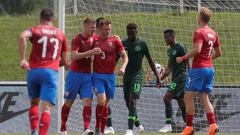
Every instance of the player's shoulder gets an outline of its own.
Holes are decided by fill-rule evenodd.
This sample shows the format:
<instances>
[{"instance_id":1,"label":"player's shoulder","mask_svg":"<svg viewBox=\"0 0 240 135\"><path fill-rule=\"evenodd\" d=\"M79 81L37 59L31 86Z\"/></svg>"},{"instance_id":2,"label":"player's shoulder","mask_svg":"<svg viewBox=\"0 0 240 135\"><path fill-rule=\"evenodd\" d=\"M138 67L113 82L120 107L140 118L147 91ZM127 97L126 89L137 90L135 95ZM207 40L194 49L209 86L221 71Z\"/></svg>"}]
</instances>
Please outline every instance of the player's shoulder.
<instances>
[{"instance_id":1,"label":"player's shoulder","mask_svg":"<svg viewBox=\"0 0 240 135\"><path fill-rule=\"evenodd\" d=\"M73 40L80 40L81 36L80 33L76 34L72 39Z\"/></svg>"}]
</instances>

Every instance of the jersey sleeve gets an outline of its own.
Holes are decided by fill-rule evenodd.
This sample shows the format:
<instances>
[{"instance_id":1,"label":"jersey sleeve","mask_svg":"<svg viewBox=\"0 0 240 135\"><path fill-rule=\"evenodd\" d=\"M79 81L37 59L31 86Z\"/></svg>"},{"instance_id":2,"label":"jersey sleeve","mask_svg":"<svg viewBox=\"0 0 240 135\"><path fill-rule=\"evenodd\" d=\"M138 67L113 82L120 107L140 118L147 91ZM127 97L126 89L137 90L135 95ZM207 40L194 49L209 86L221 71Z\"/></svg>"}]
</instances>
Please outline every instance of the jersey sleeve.
<instances>
[{"instance_id":1,"label":"jersey sleeve","mask_svg":"<svg viewBox=\"0 0 240 135\"><path fill-rule=\"evenodd\" d=\"M145 41L144 44L143 50L144 54L147 58L148 58L152 57L150 55L149 49Z\"/></svg>"},{"instance_id":2,"label":"jersey sleeve","mask_svg":"<svg viewBox=\"0 0 240 135\"><path fill-rule=\"evenodd\" d=\"M67 52L68 50L68 48L67 39L65 35L63 37L63 41L62 52Z\"/></svg>"},{"instance_id":3,"label":"jersey sleeve","mask_svg":"<svg viewBox=\"0 0 240 135\"><path fill-rule=\"evenodd\" d=\"M181 56L180 57L185 55L187 52L187 51L186 47L181 46L179 49L179 55L177 56Z\"/></svg>"},{"instance_id":4,"label":"jersey sleeve","mask_svg":"<svg viewBox=\"0 0 240 135\"><path fill-rule=\"evenodd\" d=\"M194 44L197 43L203 43L204 38L202 33L198 31L197 30L194 34L194 36L193 40Z\"/></svg>"},{"instance_id":5,"label":"jersey sleeve","mask_svg":"<svg viewBox=\"0 0 240 135\"><path fill-rule=\"evenodd\" d=\"M117 50L118 52L122 52L124 49L125 51L125 49L121 41L117 39L115 41Z\"/></svg>"},{"instance_id":6,"label":"jersey sleeve","mask_svg":"<svg viewBox=\"0 0 240 135\"><path fill-rule=\"evenodd\" d=\"M218 35L216 35L216 41L214 45L214 49L215 48L220 46L220 43Z\"/></svg>"},{"instance_id":7,"label":"jersey sleeve","mask_svg":"<svg viewBox=\"0 0 240 135\"><path fill-rule=\"evenodd\" d=\"M77 36L76 36L72 39L71 46L71 50L74 51L79 51L80 47L78 44L78 40L79 41Z\"/></svg>"}]
</instances>

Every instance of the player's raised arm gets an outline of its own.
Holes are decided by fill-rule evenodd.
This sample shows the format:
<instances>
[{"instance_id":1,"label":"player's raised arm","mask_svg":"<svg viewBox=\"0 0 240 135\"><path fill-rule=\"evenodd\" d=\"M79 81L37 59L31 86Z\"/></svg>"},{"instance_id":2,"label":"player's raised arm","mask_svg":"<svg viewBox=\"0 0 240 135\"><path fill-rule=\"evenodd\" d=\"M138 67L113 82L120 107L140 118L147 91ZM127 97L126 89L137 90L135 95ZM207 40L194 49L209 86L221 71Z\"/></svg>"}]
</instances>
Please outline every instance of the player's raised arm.
<instances>
[{"instance_id":1,"label":"player's raised arm","mask_svg":"<svg viewBox=\"0 0 240 135\"><path fill-rule=\"evenodd\" d=\"M26 49L27 41L32 35L31 31L30 30L26 30L22 32L19 38L19 46L20 60L20 64L21 68L23 68L25 70L29 70L30 68L28 62L27 62L25 57L26 55Z\"/></svg>"}]
</instances>

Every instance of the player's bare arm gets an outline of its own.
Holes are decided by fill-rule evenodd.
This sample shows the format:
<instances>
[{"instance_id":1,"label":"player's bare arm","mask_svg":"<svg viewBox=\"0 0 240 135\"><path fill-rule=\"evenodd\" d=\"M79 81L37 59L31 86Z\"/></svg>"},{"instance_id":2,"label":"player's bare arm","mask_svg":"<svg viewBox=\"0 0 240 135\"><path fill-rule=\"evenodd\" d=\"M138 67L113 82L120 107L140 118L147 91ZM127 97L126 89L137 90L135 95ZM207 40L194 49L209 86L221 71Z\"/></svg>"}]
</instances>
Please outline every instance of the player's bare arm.
<instances>
[{"instance_id":1,"label":"player's bare arm","mask_svg":"<svg viewBox=\"0 0 240 135\"><path fill-rule=\"evenodd\" d=\"M160 79L160 80L164 80L172 71L171 64L172 63L168 62L168 67L167 68Z\"/></svg>"},{"instance_id":2,"label":"player's bare arm","mask_svg":"<svg viewBox=\"0 0 240 135\"><path fill-rule=\"evenodd\" d=\"M153 61L151 56L147 58L149 64L152 70L156 77L157 85L155 86L160 87L160 79L157 73L155 63Z\"/></svg>"},{"instance_id":3,"label":"player's bare arm","mask_svg":"<svg viewBox=\"0 0 240 135\"><path fill-rule=\"evenodd\" d=\"M62 52L61 55L61 63L66 67L64 68L69 69L70 65L70 63L68 61L68 52Z\"/></svg>"},{"instance_id":4,"label":"player's bare arm","mask_svg":"<svg viewBox=\"0 0 240 135\"><path fill-rule=\"evenodd\" d=\"M82 59L87 57L91 57L93 55L97 55L101 53L102 52L100 48L99 47L95 47L97 48L94 48L88 51L84 52L79 52L75 50L72 51L72 57L71 55L72 60L77 60Z\"/></svg>"},{"instance_id":5,"label":"player's bare arm","mask_svg":"<svg viewBox=\"0 0 240 135\"><path fill-rule=\"evenodd\" d=\"M214 52L212 56L212 60L216 59L221 56L222 56L222 52L220 47L216 47L215 49L214 47Z\"/></svg>"},{"instance_id":6,"label":"player's bare arm","mask_svg":"<svg viewBox=\"0 0 240 135\"><path fill-rule=\"evenodd\" d=\"M125 74L125 70L128 62L128 57L125 51L126 50L124 50L119 53L119 54L122 60L122 65L120 67L118 74L122 76Z\"/></svg>"},{"instance_id":7,"label":"player's bare arm","mask_svg":"<svg viewBox=\"0 0 240 135\"><path fill-rule=\"evenodd\" d=\"M176 57L177 64L178 63L180 63L193 57L201 52L202 46L204 44L200 43L195 43L194 46L194 48L189 52L185 55L181 57Z\"/></svg>"},{"instance_id":8,"label":"player's bare arm","mask_svg":"<svg viewBox=\"0 0 240 135\"><path fill-rule=\"evenodd\" d=\"M26 60L25 55L26 57L26 49L27 41L32 35L32 33L28 30L24 30L26 31L22 32L19 38L19 48L20 52L19 50L20 56L20 67L24 69L24 70L28 70L30 69L29 64Z\"/></svg>"}]
</instances>

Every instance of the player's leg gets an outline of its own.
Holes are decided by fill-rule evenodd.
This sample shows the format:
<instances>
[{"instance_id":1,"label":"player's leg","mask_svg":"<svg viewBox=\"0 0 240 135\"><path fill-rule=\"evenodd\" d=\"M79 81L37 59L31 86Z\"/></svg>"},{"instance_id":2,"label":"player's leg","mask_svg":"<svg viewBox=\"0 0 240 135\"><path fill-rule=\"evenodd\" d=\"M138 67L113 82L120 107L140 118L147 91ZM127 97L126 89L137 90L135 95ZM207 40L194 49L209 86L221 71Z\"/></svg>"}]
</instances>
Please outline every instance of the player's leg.
<instances>
[{"instance_id":1,"label":"player's leg","mask_svg":"<svg viewBox=\"0 0 240 135\"><path fill-rule=\"evenodd\" d=\"M106 79L104 74L102 74L94 73L93 77L93 81L95 89L95 92L97 96L97 104L95 114L96 112L96 117L95 134L98 135L99 135L101 131L100 132L101 127L99 126L101 126L101 122L105 106L106 102L105 84L106 83L105 81Z\"/></svg>"},{"instance_id":2,"label":"player's leg","mask_svg":"<svg viewBox=\"0 0 240 135\"><path fill-rule=\"evenodd\" d=\"M214 109L210 101L209 100L209 92L210 94L213 88L214 76L214 69L212 68L204 68L203 70L205 71L202 71L207 73L205 79L202 90L200 91L199 96L200 101L206 113L207 118L210 125L209 132L208 130L208 135L214 135L219 131L218 127L216 123L214 111Z\"/></svg>"},{"instance_id":3,"label":"player's leg","mask_svg":"<svg viewBox=\"0 0 240 135\"><path fill-rule=\"evenodd\" d=\"M191 69L189 73L188 77L185 84L185 89L184 100L186 107L186 126L184 130L181 134L182 135L189 135L193 134L193 121L195 110L194 97L196 96L196 92L197 92L202 88L203 82L203 78L202 73L198 70L200 69Z\"/></svg>"},{"instance_id":4,"label":"player's leg","mask_svg":"<svg viewBox=\"0 0 240 135\"><path fill-rule=\"evenodd\" d=\"M112 122L112 111L109 103L108 108L108 117L106 126L107 126L104 132L104 134L115 134L114 127L113 129Z\"/></svg>"},{"instance_id":5,"label":"player's leg","mask_svg":"<svg viewBox=\"0 0 240 135\"><path fill-rule=\"evenodd\" d=\"M110 102L111 99L114 99L115 89L115 85L116 75L114 74L109 74L108 76L107 74L105 88L106 98L107 98L105 106L103 112L103 114L101 122L101 133L104 133L105 127L107 122L108 116L108 106Z\"/></svg>"},{"instance_id":6,"label":"player's leg","mask_svg":"<svg viewBox=\"0 0 240 135\"><path fill-rule=\"evenodd\" d=\"M172 130L172 125L171 127L172 119L172 105L171 100L174 99L174 96L172 92L170 91L173 89L170 89L171 88L174 88L171 86L177 86L175 85L174 84L176 83L172 84L171 84L169 88L169 89L166 93L165 94L164 98L165 110L165 117L166 115L165 123L164 127L163 127L159 130L157 131L163 133L171 132Z\"/></svg>"},{"instance_id":7,"label":"player's leg","mask_svg":"<svg viewBox=\"0 0 240 135\"><path fill-rule=\"evenodd\" d=\"M36 70L34 69L33 69L29 71L27 77L28 90L28 94L30 99L30 102L31 106L29 110L29 118L32 135L37 135L38 133L39 118L40 116L39 112L40 94L40 85L41 79L40 81Z\"/></svg>"},{"instance_id":8,"label":"player's leg","mask_svg":"<svg viewBox=\"0 0 240 135\"><path fill-rule=\"evenodd\" d=\"M184 122L186 123L186 108L184 100L184 91L185 81L186 77L182 77L178 79L177 85L178 85L175 92L174 93L175 99L177 100L179 108L180 108L182 116Z\"/></svg>"},{"instance_id":9,"label":"player's leg","mask_svg":"<svg viewBox=\"0 0 240 135\"><path fill-rule=\"evenodd\" d=\"M81 82L81 77L79 73L71 71L69 71L67 76L66 78L65 89L64 98L66 99L64 105L62 106L61 115L61 126L60 130L62 135L67 135L67 121L69 116L70 110L74 101L75 100L79 90L81 84L78 82Z\"/></svg>"},{"instance_id":10,"label":"player's leg","mask_svg":"<svg viewBox=\"0 0 240 135\"><path fill-rule=\"evenodd\" d=\"M134 118L134 124L136 125L136 129L134 130L134 134L137 135L143 132L144 131L144 127L141 124L139 118L137 114L137 106L136 108L137 101L140 97L142 86L142 75L140 75L142 74L138 75L134 78L133 79L131 83L130 89L129 108L129 115L130 117L129 121L128 125L129 123L129 128L133 127L132 126L132 120L131 118Z\"/></svg>"},{"instance_id":11,"label":"player's leg","mask_svg":"<svg viewBox=\"0 0 240 135\"><path fill-rule=\"evenodd\" d=\"M84 130L83 135L93 135L94 133L95 132L90 129L91 115L92 111L91 106L92 108L93 91L93 87L92 74L81 73L82 78L81 83L80 94L80 98L84 100L83 101L84 106L82 114L84 122Z\"/></svg>"},{"instance_id":12,"label":"player's leg","mask_svg":"<svg viewBox=\"0 0 240 135\"><path fill-rule=\"evenodd\" d=\"M41 85L41 89L40 98L42 102L41 109L42 114L41 115L39 126L39 134L42 135L46 135L48 134L48 130L50 126L51 115L52 107L56 104L57 90L58 79L58 75L57 71L55 71L51 69L44 69L44 70L41 74L40 78L42 78L43 79Z\"/></svg>"}]
</instances>

